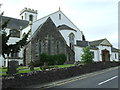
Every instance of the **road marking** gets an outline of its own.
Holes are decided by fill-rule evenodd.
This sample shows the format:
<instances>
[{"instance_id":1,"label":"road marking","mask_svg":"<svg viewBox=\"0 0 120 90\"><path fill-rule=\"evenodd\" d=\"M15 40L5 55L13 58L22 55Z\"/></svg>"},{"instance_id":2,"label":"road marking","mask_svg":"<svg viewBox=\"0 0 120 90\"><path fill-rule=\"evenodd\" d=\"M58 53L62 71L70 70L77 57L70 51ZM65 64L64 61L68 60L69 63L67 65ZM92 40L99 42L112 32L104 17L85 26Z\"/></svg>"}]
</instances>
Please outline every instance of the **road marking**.
<instances>
[{"instance_id":1,"label":"road marking","mask_svg":"<svg viewBox=\"0 0 120 90\"><path fill-rule=\"evenodd\" d=\"M97 85L100 85L112 80L118 77L119 76L115 76L111 78L100 83Z\"/></svg>"},{"instance_id":2,"label":"road marking","mask_svg":"<svg viewBox=\"0 0 120 90\"><path fill-rule=\"evenodd\" d=\"M72 80L71 80L64 82L58 83L48 86L44 87L46 88L49 88L62 85L65 84L76 81L84 79L90 77L104 73L105 72L99 72L101 73L97 73L92 75L79 78Z\"/></svg>"},{"instance_id":3,"label":"road marking","mask_svg":"<svg viewBox=\"0 0 120 90\"><path fill-rule=\"evenodd\" d=\"M104 73L108 71L112 71L113 70L118 69L118 67L114 67L112 68L106 69L99 72L100 71L96 72L95 72L84 75L79 76L72 79L65 80L56 82L51 84L45 85L44 85L40 88L49 88L62 85L67 83L74 82L75 81L84 79L90 77Z\"/></svg>"}]
</instances>

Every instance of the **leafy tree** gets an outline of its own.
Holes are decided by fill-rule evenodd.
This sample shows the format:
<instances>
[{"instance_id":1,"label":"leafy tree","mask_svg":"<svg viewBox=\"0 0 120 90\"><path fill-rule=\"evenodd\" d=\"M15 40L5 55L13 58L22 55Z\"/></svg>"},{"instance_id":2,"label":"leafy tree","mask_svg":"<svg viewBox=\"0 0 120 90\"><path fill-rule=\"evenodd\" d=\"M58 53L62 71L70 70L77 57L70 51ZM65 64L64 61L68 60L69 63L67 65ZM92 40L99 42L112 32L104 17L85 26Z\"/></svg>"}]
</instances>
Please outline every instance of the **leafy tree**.
<instances>
[{"instance_id":1,"label":"leafy tree","mask_svg":"<svg viewBox=\"0 0 120 90\"><path fill-rule=\"evenodd\" d=\"M7 54L7 58L8 57L10 53L14 53L19 52L22 47L27 43L27 39L30 32L30 30L26 35L25 34L23 38L14 44L12 44L8 45L7 43L9 39L11 34L7 35L6 31L5 33L5 27L6 29L8 22L9 24L10 19L9 19L3 23L2 26L2 32L1 30L2 34L2 54L5 59L5 54Z\"/></svg>"},{"instance_id":2,"label":"leafy tree","mask_svg":"<svg viewBox=\"0 0 120 90\"><path fill-rule=\"evenodd\" d=\"M93 61L93 56L90 51L90 47L88 46L84 48L83 49L84 55L83 53L81 57L83 58L81 59L83 63L87 64L88 63L92 63Z\"/></svg>"}]
</instances>

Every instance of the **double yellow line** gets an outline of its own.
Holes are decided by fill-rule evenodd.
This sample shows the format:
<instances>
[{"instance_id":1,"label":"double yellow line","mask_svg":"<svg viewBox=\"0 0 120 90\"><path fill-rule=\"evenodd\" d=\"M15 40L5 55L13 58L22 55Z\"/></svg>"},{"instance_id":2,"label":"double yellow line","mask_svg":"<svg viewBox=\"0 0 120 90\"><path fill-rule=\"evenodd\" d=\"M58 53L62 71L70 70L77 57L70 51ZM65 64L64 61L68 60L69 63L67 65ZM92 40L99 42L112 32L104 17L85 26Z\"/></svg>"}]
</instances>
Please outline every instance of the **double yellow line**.
<instances>
[{"instance_id":1,"label":"double yellow line","mask_svg":"<svg viewBox=\"0 0 120 90\"><path fill-rule=\"evenodd\" d=\"M84 79L90 77L104 73L108 71L112 71L113 70L118 69L118 67L113 67L115 68L109 68L111 69L102 70L101 72L97 71L99 72L95 72L88 74L84 75L75 77L75 78L70 79L59 82L54 83L46 85L47 86L43 86L43 88L52 88L53 87L62 85L67 83L74 82L75 81Z\"/></svg>"}]
</instances>

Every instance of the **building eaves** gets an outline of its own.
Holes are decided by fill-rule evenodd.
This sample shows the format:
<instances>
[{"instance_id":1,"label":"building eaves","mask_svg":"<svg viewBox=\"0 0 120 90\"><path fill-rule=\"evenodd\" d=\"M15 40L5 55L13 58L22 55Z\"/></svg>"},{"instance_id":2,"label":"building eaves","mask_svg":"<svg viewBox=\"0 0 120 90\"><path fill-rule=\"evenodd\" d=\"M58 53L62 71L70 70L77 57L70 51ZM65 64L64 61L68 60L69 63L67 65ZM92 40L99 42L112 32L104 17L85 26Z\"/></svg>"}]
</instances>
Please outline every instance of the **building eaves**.
<instances>
[{"instance_id":1,"label":"building eaves","mask_svg":"<svg viewBox=\"0 0 120 90\"><path fill-rule=\"evenodd\" d=\"M59 31L60 30L72 30L76 32L78 32L76 30L64 24L60 25L57 27Z\"/></svg>"}]
</instances>

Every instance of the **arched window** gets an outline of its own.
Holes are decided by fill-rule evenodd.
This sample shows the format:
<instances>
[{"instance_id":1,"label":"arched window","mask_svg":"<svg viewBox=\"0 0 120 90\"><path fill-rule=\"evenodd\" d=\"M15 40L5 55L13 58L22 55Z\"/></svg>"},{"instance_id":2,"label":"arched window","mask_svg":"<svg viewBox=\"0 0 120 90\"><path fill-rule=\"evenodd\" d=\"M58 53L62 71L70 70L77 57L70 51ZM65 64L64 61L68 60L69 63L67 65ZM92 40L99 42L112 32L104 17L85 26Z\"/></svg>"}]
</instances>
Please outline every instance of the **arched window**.
<instances>
[{"instance_id":1,"label":"arched window","mask_svg":"<svg viewBox=\"0 0 120 90\"><path fill-rule=\"evenodd\" d=\"M29 21L33 21L33 15L29 15Z\"/></svg>"},{"instance_id":2,"label":"arched window","mask_svg":"<svg viewBox=\"0 0 120 90\"><path fill-rule=\"evenodd\" d=\"M22 19L23 21L23 16L21 17Z\"/></svg>"},{"instance_id":3,"label":"arched window","mask_svg":"<svg viewBox=\"0 0 120 90\"><path fill-rule=\"evenodd\" d=\"M73 47L74 43L74 39L75 37L73 33L69 34L69 45L71 49L75 49Z\"/></svg>"},{"instance_id":4,"label":"arched window","mask_svg":"<svg viewBox=\"0 0 120 90\"><path fill-rule=\"evenodd\" d=\"M59 42L57 40L57 54L59 54Z\"/></svg>"},{"instance_id":5,"label":"arched window","mask_svg":"<svg viewBox=\"0 0 120 90\"><path fill-rule=\"evenodd\" d=\"M61 14L59 14L59 20L61 20Z\"/></svg>"},{"instance_id":6,"label":"arched window","mask_svg":"<svg viewBox=\"0 0 120 90\"><path fill-rule=\"evenodd\" d=\"M39 40L39 56L41 53L41 40Z\"/></svg>"},{"instance_id":7,"label":"arched window","mask_svg":"<svg viewBox=\"0 0 120 90\"><path fill-rule=\"evenodd\" d=\"M51 55L51 40L49 38L48 43L48 55Z\"/></svg>"},{"instance_id":8,"label":"arched window","mask_svg":"<svg viewBox=\"0 0 120 90\"><path fill-rule=\"evenodd\" d=\"M25 19L26 21L26 17L27 17L25 12Z\"/></svg>"},{"instance_id":9,"label":"arched window","mask_svg":"<svg viewBox=\"0 0 120 90\"><path fill-rule=\"evenodd\" d=\"M115 59L117 59L116 53L115 55Z\"/></svg>"}]
</instances>

